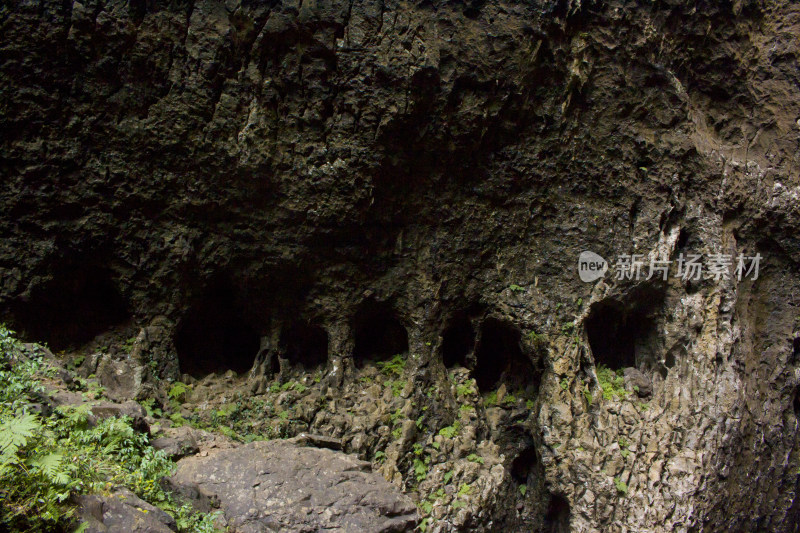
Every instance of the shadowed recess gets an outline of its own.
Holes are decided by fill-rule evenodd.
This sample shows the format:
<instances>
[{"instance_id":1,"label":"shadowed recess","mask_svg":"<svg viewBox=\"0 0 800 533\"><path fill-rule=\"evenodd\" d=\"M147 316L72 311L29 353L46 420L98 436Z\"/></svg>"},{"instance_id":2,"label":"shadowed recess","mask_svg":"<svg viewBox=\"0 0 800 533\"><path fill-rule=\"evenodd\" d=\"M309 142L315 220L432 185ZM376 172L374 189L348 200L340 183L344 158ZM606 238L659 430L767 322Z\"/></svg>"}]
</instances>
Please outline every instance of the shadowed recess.
<instances>
[{"instance_id":1,"label":"shadowed recess","mask_svg":"<svg viewBox=\"0 0 800 533\"><path fill-rule=\"evenodd\" d=\"M54 271L52 279L33 289L29 299L20 305L14 317L15 326L34 339L46 342L53 350L63 350L77 347L91 340L97 335L129 319L127 303L118 290L109 272L103 268L91 266L70 266Z\"/></svg>"},{"instance_id":2,"label":"shadowed recess","mask_svg":"<svg viewBox=\"0 0 800 533\"><path fill-rule=\"evenodd\" d=\"M383 360L408 351L408 332L398 319L391 306L382 302L375 302L370 300L364 303L357 312L353 320L354 340L355 344L353 354L356 364L359 365L368 360Z\"/></svg>"},{"instance_id":3,"label":"shadowed recess","mask_svg":"<svg viewBox=\"0 0 800 533\"><path fill-rule=\"evenodd\" d=\"M467 367L467 357L474 348L475 342L475 332L466 314L462 313L457 313L450 320L442 335L442 357L445 367L450 368L457 366Z\"/></svg>"},{"instance_id":4,"label":"shadowed recess","mask_svg":"<svg viewBox=\"0 0 800 533\"><path fill-rule=\"evenodd\" d=\"M260 347L259 334L245 323L239 310L235 305L232 290L223 284L209 289L187 312L179 323L176 331L175 342L181 372L187 373L195 377L232 370L238 374L250 371Z\"/></svg>"},{"instance_id":5,"label":"shadowed recess","mask_svg":"<svg viewBox=\"0 0 800 533\"><path fill-rule=\"evenodd\" d=\"M280 345L283 356L293 364L299 364L306 370L319 367L326 363L328 355L328 334L321 326L305 322L298 322L290 325L281 333Z\"/></svg>"},{"instance_id":6,"label":"shadowed recess","mask_svg":"<svg viewBox=\"0 0 800 533\"><path fill-rule=\"evenodd\" d=\"M512 477L518 484L527 484L529 476L535 471L539 461L538 454L534 446L528 446L520 452L511 464L510 471Z\"/></svg>"},{"instance_id":7,"label":"shadowed recess","mask_svg":"<svg viewBox=\"0 0 800 533\"><path fill-rule=\"evenodd\" d=\"M479 389L483 393L488 392L498 387L501 381L507 385L508 390L524 389L537 381L537 374L529 359L522 351L520 342L522 334L518 328L508 323L490 317L482 325L480 338L477 345L475 353L476 363L472 373Z\"/></svg>"},{"instance_id":8,"label":"shadowed recess","mask_svg":"<svg viewBox=\"0 0 800 533\"><path fill-rule=\"evenodd\" d=\"M570 506L568 501L563 495L557 494L552 494L544 517L543 530L544 533L565 533L569 531Z\"/></svg>"},{"instance_id":9,"label":"shadowed recess","mask_svg":"<svg viewBox=\"0 0 800 533\"><path fill-rule=\"evenodd\" d=\"M603 364L612 369L640 366L656 356L653 344L655 328L655 323L651 312L652 306L644 302L628 310L620 302L611 300L593 304L585 324L589 345L597 365Z\"/></svg>"}]
</instances>

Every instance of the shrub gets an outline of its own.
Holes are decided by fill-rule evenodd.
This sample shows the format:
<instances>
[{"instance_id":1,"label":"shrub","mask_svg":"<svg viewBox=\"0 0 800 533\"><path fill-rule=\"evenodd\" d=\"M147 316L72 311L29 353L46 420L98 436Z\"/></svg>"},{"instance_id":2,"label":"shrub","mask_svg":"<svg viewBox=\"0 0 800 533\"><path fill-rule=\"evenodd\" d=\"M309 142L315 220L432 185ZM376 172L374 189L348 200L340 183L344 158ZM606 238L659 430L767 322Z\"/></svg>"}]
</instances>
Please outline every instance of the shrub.
<instances>
[{"instance_id":1,"label":"shrub","mask_svg":"<svg viewBox=\"0 0 800 533\"><path fill-rule=\"evenodd\" d=\"M116 485L126 486L143 498L175 517L180 531L212 532L215 514L197 514L189 505L179 506L171 495L162 489L159 480L173 472L175 464L162 453L149 446L148 437L134 430L128 418L107 418L90 427L88 423L89 407L59 407L50 417L42 417L32 412L30 399L45 394L38 375L52 372L40 359L31 359L11 365L16 346L12 333L0 324L0 375L0 497L3 501L0 511L0 530L19 531L46 531L71 529L77 526L72 496L105 490Z\"/></svg>"}]
</instances>

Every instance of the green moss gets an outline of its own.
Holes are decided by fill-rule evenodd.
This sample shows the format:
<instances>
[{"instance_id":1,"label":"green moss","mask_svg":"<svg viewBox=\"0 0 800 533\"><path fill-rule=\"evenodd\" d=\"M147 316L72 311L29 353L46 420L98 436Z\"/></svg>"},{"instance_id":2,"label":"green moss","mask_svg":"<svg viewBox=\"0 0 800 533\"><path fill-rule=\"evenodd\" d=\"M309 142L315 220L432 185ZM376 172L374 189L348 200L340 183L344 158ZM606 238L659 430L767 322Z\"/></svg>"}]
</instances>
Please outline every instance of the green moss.
<instances>
[{"instance_id":1,"label":"green moss","mask_svg":"<svg viewBox=\"0 0 800 533\"><path fill-rule=\"evenodd\" d=\"M603 394L604 399L609 400L622 399L626 397L628 393L624 387L624 376L621 368L615 372L606 366L601 364L597 368L596 372L599 384Z\"/></svg>"}]
</instances>

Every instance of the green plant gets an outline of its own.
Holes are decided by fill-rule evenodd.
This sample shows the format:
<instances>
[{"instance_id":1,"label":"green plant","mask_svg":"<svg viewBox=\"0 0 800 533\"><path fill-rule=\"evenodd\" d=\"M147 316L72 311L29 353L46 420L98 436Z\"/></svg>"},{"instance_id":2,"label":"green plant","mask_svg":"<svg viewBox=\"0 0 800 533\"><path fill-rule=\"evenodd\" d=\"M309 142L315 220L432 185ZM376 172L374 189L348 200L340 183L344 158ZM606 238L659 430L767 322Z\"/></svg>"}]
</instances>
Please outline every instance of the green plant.
<instances>
[{"instance_id":1,"label":"green plant","mask_svg":"<svg viewBox=\"0 0 800 533\"><path fill-rule=\"evenodd\" d=\"M189 387L185 384L177 380L171 387L168 393L169 398L176 401L181 403L185 401L185 397L187 392L189 391Z\"/></svg>"},{"instance_id":2,"label":"green plant","mask_svg":"<svg viewBox=\"0 0 800 533\"><path fill-rule=\"evenodd\" d=\"M18 531L72 530L76 527L73 496L103 490L112 485L123 485L173 516L180 531L212 532L215 515L196 514L190 506L180 506L159 482L162 477L171 475L175 465L165 455L149 446L147 436L135 431L127 418L108 418L89 426L89 406L71 407L59 406L51 416L43 417L31 412L30 398L45 392L38 377L53 372L39 359L11 361L15 343L7 329L0 325L0 388L0 497L3 501L0 511L0 529Z\"/></svg>"},{"instance_id":3,"label":"green plant","mask_svg":"<svg viewBox=\"0 0 800 533\"><path fill-rule=\"evenodd\" d=\"M455 473L451 470L447 472L446 472L443 477L443 482L446 486L450 482L454 474Z\"/></svg>"},{"instance_id":4,"label":"green plant","mask_svg":"<svg viewBox=\"0 0 800 533\"><path fill-rule=\"evenodd\" d=\"M84 362L85 360L85 355L78 355L70 361L67 365L67 369L73 371L80 367Z\"/></svg>"},{"instance_id":5,"label":"green plant","mask_svg":"<svg viewBox=\"0 0 800 533\"><path fill-rule=\"evenodd\" d=\"M443 437L450 439L457 435L460 430L461 425L459 421L455 421L452 425L441 428L438 434Z\"/></svg>"},{"instance_id":6,"label":"green plant","mask_svg":"<svg viewBox=\"0 0 800 533\"><path fill-rule=\"evenodd\" d=\"M467 384L461 384L457 385L456 390L456 395L462 397L471 396L477 393L476 392L474 386L474 380L470 380Z\"/></svg>"},{"instance_id":7,"label":"green plant","mask_svg":"<svg viewBox=\"0 0 800 533\"><path fill-rule=\"evenodd\" d=\"M156 400L153 398L148 398L139 402L146 411L147 416L152 417L157 417L159 418L163 416L163 412L161 408L156 406Z\"/></svg>"},{"instance_id":8,"label":"green plant","mask_svg":"<svg viewBox=\"0 0 800 533\"><path fill-rule=\"evenodd\" d=\"M617 491L621 494L626 495L628 494L628 488L627 483L626 483L617 477L614 478L614 483Z\"/></svg>"},{"instance_id":9,"label":"green plant","mask_svg":"<svg viewBox=\"0 0 800 533\"><path fill-rule=\"evenodd\" d=\"M589 388L588 384L584 383L582 391L582 393L588 405L591 406L593 402L593 397L592 393Z\"/></svg>"},{"instance_id":10,"label":"green plant","mask_svg":"<svg viewBox=\"0 0 800 533\"><path fill-rule=\"evenodd\" d=\"M521 495L524 496L526 495L527 490L527 486L525 485L520 485L518 489Z\"/></svg>"},{"instance_id":11,"label":"green plant","mask_svg":"<svg viewBox=\"0 0 800 533\"><path fill-rule=\"evenodd\" d=\"M535 404L534 400L530 399L526 400L526 409L531 410L534 408Z\"/></svg>"},{"instance_id":12,"label":"green plant","mask_svg":"<svg viewBox=\"0 0 800 533\"><path fill-rule=\"evenodd\" d=\"M538 348L546 344L547 340L547 335L543 334L538 334L536 331L532 330L528 333L528 338L533 345Z\"/></svg>"},{"instance_id":13,"label":"green plant","mask_svg":"<svg viewBox=\"0 0 800 533\"><path fill-rule=\"evenodd\" d=\"M559 383L562 390L566 391L567 390L569 386L569 382L567 378L565 377L566 378L562 378Z\"/></svg>"},{"instance_id":14,"label":"green plant","mask_svg":"<svg viewBox=\"0 0 800 533\"><path fill-rule=\"evenodd\" d=\"M132 350L136 341L136 337L131 337L127 339L122 343L122 349L125 353L129 354Z\"/></svg>"},{"instance_id":15,"label":"green plant","mask_svg":"<svg viewBox=\"0 0 800 533\"><path fill-rule=\"evenodd\" d=\"M405 383L403 380L399 379L393 380L389 379L384 382L384 386L389 387L392 391L393 397L399 397L402 393Z\"/></svg>"},{"instance_id":16,"label":"green plant","mask_svg":"<svg viewBox=\"0 0 800 533\"><path fill-rule=\"evenodd\" d=\"M497 391L491 391L486 397L484 400L484 405L487 407L497 405Z\"/></svg>"},{"instance_id":17,"label":"green plant","mask_svg":"<svg viewBox=\"0 0 800 533\"><path fill-rule=\"evenodd\" d=\"M472 493L472 489L471 485L465 483L460 486L458 491L457 493L457 497L461 497L464 496L469 495Z\"/></svg>"},{"instance_id":18,"label":"green plant","mask_svg":"<svg viewBox=\"0 0 800 533\"><path fill-rule=\"evenodd\" d=\"M428 466L425 461L419 458L415 458L413 462L413 469L416 481L419 483L423 481L427 477L428 471Z\"/></svg>"},{"instance_id":19,"label":"green plant","mask_svg":"<svg viewBox=\"0 0 800 533\"><path fill-rule=\"evenodd\" d=\"M608 400L621 399L625 398L628 393L624 387L624 377L622 369L614 371L602 364L597 367L596 374L604 399Z\"/></svg>"},{"instance_id":20,"label":"green plant","mask_svg":"<svg viewBox=\"0 0 800 533\"><path fill-rule=\"evenodd\" d=\"M402 355L403 354L397 354L387 361L377 362L376 365L383 374L387 376L400 376L404 373L406 362Z\"/></svg>"},{"instance_id":21,"label":"green plant","mask_svg":"<svg viewBox=\"0 0 800 533\"><path fill-rule=\"evenodd\" d=\"M379 451L375 452L373 460L378 463L382 463L386 460L386 456L385 452L379 450Z\"/></svg>"},{"instance_id":22,"label":"green plant","mask_svg":"<svg viewBox=\"0 0 800 533\"><path fill-rule=\"evenodd\" d=\"M522 292L525 290L524 287L521 286L516 284L512 284L509 286L509 290L517 293Z\"/></svg>"},{"instance_id":23,"label":"green plant","mask_svg":"<svg viewBox=\"0 0 800 533\"><path fill-rule=\"evenodd\" d=\"M468 461L483 465L485 462L483 458L474 453L467 455L467 458Z\"/></svg>"}]
</instances>

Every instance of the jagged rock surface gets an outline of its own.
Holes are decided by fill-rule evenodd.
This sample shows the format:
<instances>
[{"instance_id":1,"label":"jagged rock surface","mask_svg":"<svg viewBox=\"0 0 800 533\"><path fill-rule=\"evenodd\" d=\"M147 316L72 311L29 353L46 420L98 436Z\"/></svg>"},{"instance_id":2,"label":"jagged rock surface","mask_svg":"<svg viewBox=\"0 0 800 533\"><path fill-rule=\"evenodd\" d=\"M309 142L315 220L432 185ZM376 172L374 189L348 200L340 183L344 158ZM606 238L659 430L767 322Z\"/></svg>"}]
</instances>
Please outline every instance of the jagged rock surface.
<instances>
[{"instance_id":1,"label":"jagged rock surface","mask_svg":"<svg viewBox=\"0 0 800 533\"><path fill-rule=\"evenodd\" d=\"M439 530L517 528L587 531L795 530L800 518L798 478L800 236L798 6L789 2L576 1L404 2L382 1L9 1L0 6L0 306L4 319L57 350L89 344L81 371L100 375L116 400L154 396L166 401L165 382L193 373L198 406L229 384L261 401L261 412L288 436L306 430L342 439L346 450L372 460L395 483L434 499L430 516ZM758 280L704 279L698 283L614 280L584 284L575 276L575 259L587 248L610 260L621 253L762 253L765 261ZM651 397L602 397L595 369L617 359L591 332L622 328L631 356L614 370L635 367L651 381ZM385 386L366 356L380 342L409 355L401 387ZM415 443L430 461L427 477L418 482L413 466ZM224 371L248 374L244 385ZM375 344L369 332L390 331ZM294 379L304 387L280 390ZM217 401L239 401L223 391ZM484 464L466 459L479 451Z\"/></svg>"}]
</instances>

